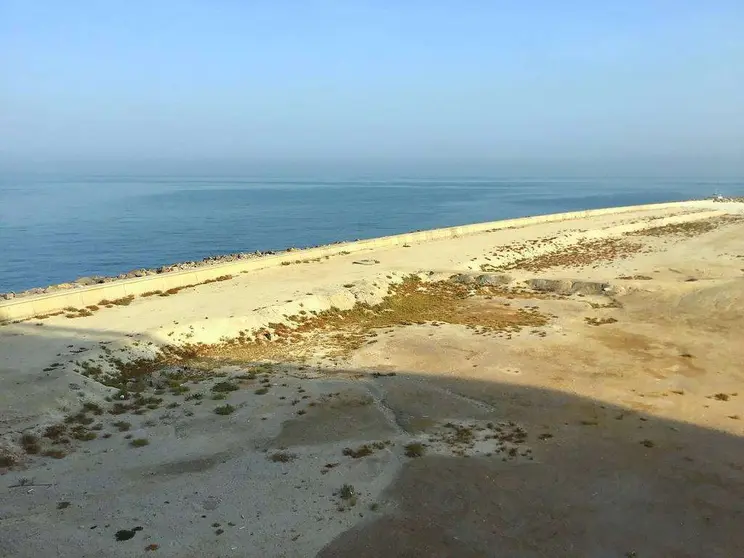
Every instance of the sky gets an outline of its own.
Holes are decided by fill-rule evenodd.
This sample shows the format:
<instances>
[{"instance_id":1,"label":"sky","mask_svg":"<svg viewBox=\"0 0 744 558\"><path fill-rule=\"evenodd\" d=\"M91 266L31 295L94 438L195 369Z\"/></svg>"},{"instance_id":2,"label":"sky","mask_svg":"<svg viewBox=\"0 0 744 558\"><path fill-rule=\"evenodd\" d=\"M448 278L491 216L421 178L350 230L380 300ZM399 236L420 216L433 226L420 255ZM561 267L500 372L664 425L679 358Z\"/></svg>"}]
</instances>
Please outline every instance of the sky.
<instances>
[{"instance_id":1,"label":"sky","mask_svg":"<svg viewBox=\"0 0 744 558\"><path fill-rule=\"evenodd\" d=\"M510 1L446 0L136 0L118 1L0 0L0 159L5 161L246 160L434 160L537 161L698 162L704 167L744 170L744 3L740 0Z\"/></svg>"}]
</instances>

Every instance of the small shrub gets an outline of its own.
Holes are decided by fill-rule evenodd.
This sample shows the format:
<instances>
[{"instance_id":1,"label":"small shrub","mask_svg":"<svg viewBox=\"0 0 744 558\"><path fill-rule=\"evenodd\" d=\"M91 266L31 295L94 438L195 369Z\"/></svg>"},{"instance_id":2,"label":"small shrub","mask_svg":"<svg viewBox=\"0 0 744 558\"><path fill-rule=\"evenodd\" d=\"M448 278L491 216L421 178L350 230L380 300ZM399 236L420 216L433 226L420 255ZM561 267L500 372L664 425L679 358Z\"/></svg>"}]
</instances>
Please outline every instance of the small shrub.
<instances>
[{"instance_id":1,"label":"small shrub","mask_svg":"<svg viewBox=\"0 0 744 558\"><path fill-rule=\"evenodd\" d=\"M285 452L276 452L269 457L269 460L273 462L278 462L285 463L293 461L296 457L296 455Z\"/></svg>"},{"instance_id":2,"label":"small shrub","mask_svg":"<svg viewBox=\"0 0 744 558\"><path fill-rule=\"evenodd\" d=\"M73 432L72 437L78 440L83 441L90 441L96 438L97 436L95 433L84 429L80 429Z\"/></svg>"},{"instance_id":3,"label":"small shrub","mask_svg":"<svg viewBox=\"0 0 744 558\"><path fill-rule=\"evenodd\" d=\"M52 439L56 439L62 436L66 431L66 426L63 424L58 424L56 425L52 425L47 427L44 432L44 437Z\"/></svg>"},{"instance_id":4,"label":"small shrub","mask_svg":"<svg viewBox=\"0 0 744 558\"><path fill-rule=\"evenodd\" d=\"M166 407L168 409L172 409L177 408L181 405L177 402L171 402L173 403L169 403Z\"/></svg>"},{"instance_id":5,"label":"small shrub","mask_svg":"<svg viewBox=\"0 0 744 558\"><path fill-rule=\"evenodd\" d=\"M93 402L85 402L84 401L83 406L84 411L86 411L91 412L96 415L100 415L103 414L103 410L100 405L97 404Z\"/></svg>"},{"instance_id":6,"label":"small shrub","mask_svg":"<svg viewBox=\"0 0 744 558\"><path fill-rule=\"evenodd\" d=\"M221 381L212 386L211 391L217 393L224 393L238 390L239 386L235 383L230 381Z\"/></svg>"},{"instance_id":7,"label":"small shrub","mask_svg":"<svg viewBox=\"0 0 744 558\"><path fill-rule=\"evenodd\" d=\"M118 421L113 423L113 426L117 428L120 432L124 432L130 430L131 426L131 423L124 421Z\"/></svg>"},{"instance_id":8,"label":"small shrub","mask_svg":"<svg viewBox=\"0 0 744 558\"><path fill-rule=\"evenodd\" d=\"M214 408L214 412L219 415L228 415L233 413L236 409L235 407L229 404L228 404Z\"/></svg>"},{"instance_id":9,"label":"small shrub","mask_svg":"<svg viewBox=\"0 0 744 558\"><path fill-rule=\"evenodd\" d=\"M0 467L10 467L16 464L16 459L13 455L9 454L0 454Z\"/></svg>"},{"instance_id":10,"label":"small shrub","mask_svg":"<svg viewBox=\"0 0 744 558\"><path fill-rule=\"evenodd\" d=\"M268 393L269 392L269 388L267 387L263 387L258 389L253 392L257 395L263 395Z\"/></svg>"},{"instance_id":11,"label":"small shrub","mask_svg":"<svg viewBox=\"0 0 744 558\"><path fill-rule=\"evenodd\" d=\"M348 456L356 459L368 456L373 454L376 449L383 449L386 445L382 442L376 442L374 445L365 444L355 449L349 448L345 448L342 452L343 456Z\"/></svg>"},{"instance_id":12,"label":"small shrub","mask_svg":"<svg viewBox=\"0 0 744 558\"><path fill-rule=\"evenodd\" d=\"M143 447L149 445L149 440L142 438L139 438L131 440L130 445L133 447Z\"/></svg>"},{"instance_id":13,"label":"small shrub","mask_svg":"<svg viewBox=\"0 0 744 558\"><path fill-rule=\"evenodd\" d=\"M344 484L339 490L339 498L346 500L350 500L355 497L356 493L355 489L352 485L348 484Z\"/></svg>"},{"instance_id":14,"label":"small shrub","mask_svg":"<svg viewBox=\"0 0 744 558\"><path fill-rule=\"evenodd\" d=\"M145 292L140 295L142 297L148 297L162 294L162 291L160 290L155 290L153 291L149 291Z\"/></svg>"},{"instance_id":15,"label":"small shrub","mask_svg":"<svg viewBox=\"0 0 744 558\"><path fill-rule=\"evenodd\" d=\"M191 393L185 397L185 401L198 400L199 400L203 399L204 395L203 393Z\"/></svg>"},{"instance_id":16,"label":"small shrub","mask_svg":"<svg viewBox=\"0 0 744 558\"><path fill-rule=\"evenodd\" d=\"M227 397L228 396L224 393L217 393L213 395L211 399L214 400L225 400Z\"/></svg>"},{"instance_id":17,"label":"small shrub","mask_svg":"<svg viewBox=\"0 0 744 558\"><path fill-rule=\"evenodd\" d=\"M84 412L80 412L75 415L72 415L65 418L65 422L69 424L75 423L83 425L87 425L91 424L95 421L92 417L88 417Z\"/></svg>"},{"instance_id":18,"label":"small shrub","mask_svg":"<svg viewBox=\"0 0 744 558\"><path fill-rule=\"evenodd\" d=\"M416 458L424 456L426 450L424 445L418 442L414 442L408 444L404 447L405 455L410 458Z\"/></svg>"},{"instance_id":19,"label":"small shrub","mask_svg":"<svg viewBox=\"0 0 744 558\"><path fill-rule=\"evenodd\" d=\"M39 438L35 435L30 433L26 433L21 436L20 444L23 448L27 454L38 454L41 450L39 443Z\"/></svg>"}]
</instances>

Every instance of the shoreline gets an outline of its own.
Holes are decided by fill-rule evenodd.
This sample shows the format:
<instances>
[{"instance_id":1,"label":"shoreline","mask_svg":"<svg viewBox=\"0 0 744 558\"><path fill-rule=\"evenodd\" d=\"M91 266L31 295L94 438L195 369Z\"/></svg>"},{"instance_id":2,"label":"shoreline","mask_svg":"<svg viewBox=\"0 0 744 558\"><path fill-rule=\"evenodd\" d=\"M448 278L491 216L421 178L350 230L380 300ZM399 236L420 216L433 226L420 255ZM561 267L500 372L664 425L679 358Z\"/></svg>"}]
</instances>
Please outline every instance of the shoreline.
<instances>
[{"instance_id":1,"label":"shoreline","mask_svg":"<svg viewBox=\"0 0 744 558\"><path fill-rule=\"evenodd\" d=\"M376 248L428 241L500 230L512 227L523 227L544 223L567 221L603 215L609 215L666 209L683 209L691 207L707 207L703 200L615 207L525 217L405 233L390 236L336 243L301 249L290 248L283 251L244 253L208 257L200 261L192 261L167 265L154 269L139 269L113 277L93 277L79 278L72 282L30 289L19 293L0 293L0 323L58 312L66 307L83 307L97 304L102 301L140 295L144 292L194 286L224 276L279 265L287 265L317 258L325 258L341 254L361 252ZM99 292L99 298L89 296L91 292ZM716 199L709 201L721 202L729 200ZM151 289L142 286L153 284Z\"/></svg>"},{"instance_id":2,"label":"shoreline","mask_svg":"<svg viewBox=\"0 0 744 558\"><path fill-rule=\"evenodd\" d=\"M258 250L250 252L238 252L208 256L200 260L189 260L165 264L156 268L137 268L114 275L106 276L95 275L79 277L73 280L44 286L37 286L18 291L10 291L0 292L0 304L4 300L11 300L105 284L131 279L199 269L205 267L230 263L269 256L285 254L340 245L348 245L360 242L433 231L446 230L455 228L476 226L483 223L472 223L447 227L409 231L394 235L349 241L340 240L326 244L307 246L301 248L291 247L279 250ZM719 196L713 196L700 200L690 200L628 206L622 206L558 213L551 213L518 217L489 222L487 223L499 223L503 221L515 221L548 216L578 214L586 212L601 212L628 208L661 207L671 204L684 204L706 200L718 202L744 202L744 198L734 198Z\"/></svg>"}]
</instances>

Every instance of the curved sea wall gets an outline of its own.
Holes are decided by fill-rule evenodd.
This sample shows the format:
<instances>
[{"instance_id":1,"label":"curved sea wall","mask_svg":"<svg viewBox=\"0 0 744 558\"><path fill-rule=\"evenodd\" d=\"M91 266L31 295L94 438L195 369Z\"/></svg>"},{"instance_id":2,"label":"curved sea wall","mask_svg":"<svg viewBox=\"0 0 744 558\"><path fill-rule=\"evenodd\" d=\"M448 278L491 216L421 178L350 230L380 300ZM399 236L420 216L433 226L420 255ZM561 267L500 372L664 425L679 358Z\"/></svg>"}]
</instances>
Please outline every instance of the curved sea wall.
<instances>
[{"instance_id":1,"label":"curved sea wall","mask_svg":"<svg viewBox=\"0 0 744 558\"><path fill-rule=\"evenodd\" d=\"M429 230L324 246L211 264L207 263L186 270L172 271L113 281L49 293L14 298L0 302L0 322L21 320L57 312L68 307L82 308L99 303L103 300L114 300L154 291L160 291L194 285L255 270L285 265L295 262L389 247L401 246L405 244L445 239L512 228L599 216L648 210L671 209L683 209L697 202L675 202L668 203L610 208L535 216Z\"/></svg>"}]
</instances>

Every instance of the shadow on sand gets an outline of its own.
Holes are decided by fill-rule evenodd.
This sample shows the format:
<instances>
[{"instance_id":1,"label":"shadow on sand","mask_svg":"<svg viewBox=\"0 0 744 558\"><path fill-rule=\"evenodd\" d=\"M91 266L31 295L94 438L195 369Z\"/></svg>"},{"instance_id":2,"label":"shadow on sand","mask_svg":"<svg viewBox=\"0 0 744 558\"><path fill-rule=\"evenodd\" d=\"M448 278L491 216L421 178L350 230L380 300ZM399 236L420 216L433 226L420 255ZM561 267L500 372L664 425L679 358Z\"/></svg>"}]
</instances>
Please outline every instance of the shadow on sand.
<instances>
[{"instance_id":1,"label":"shadow on sand","mask_svg":"<svg viewBox=\"0 0 744 558\"><path fill-rule=\"evenodd\" d=\"M723 432L658 417L568 393L509 384L397 371L394 376L378 377L365 370L324 371L328 377L354 385L374 395L381 426L404 436L422 435L432 424L446 420L513 421L525 427L534 459L503 460L499 454L488 457L449 457L429 454L417 459L406 459L399 474L383 495L384 504L378 514L368 514L354 527L334 539L319 552L320 557L512 557L537 558L565 556L628 558L684 557L731 558L744 555L744 439ZM64 328L45 326L29 330L38 344L93 346L116 338L116 333L75 330L75 340L65 338ZM333 441L365 442L374 431L364 426L379 419L348 409L337 410L334 418L344 426L327 436ZM276 436L298 426L308 434L296 444L305 448L325 443L315 426L329 417L311 408L307 414L285 422ZM236 449L230 446L229 429L246 430L238 412L225 433L225 448L234 459ZM195 486L209 472L184 470ZM203 556L194 550L180 549L178 556ZM4 505L0 534L11 509ZM64 544L58 548L61 556L74 555ZM304 556L300 540L297 551L286 556ZM224 551L213 555L236 556L226 547ZM106 487L112 497L116 498L116 487ZM3 375L12 373L5 360ZM53 513L40 507L34 514ZM117 546L107 555L125 551ZM55 381L54 371L47 381Z\"/></svg>"}]
</instances>

